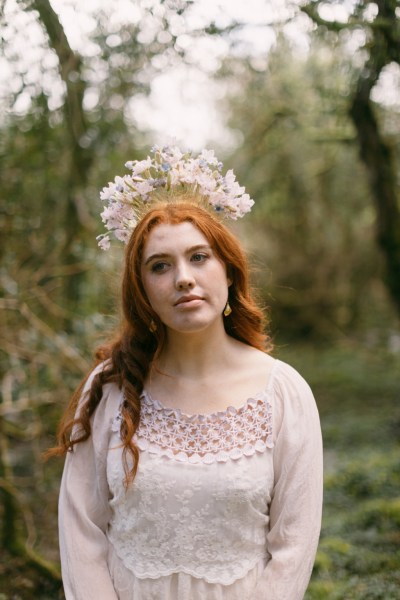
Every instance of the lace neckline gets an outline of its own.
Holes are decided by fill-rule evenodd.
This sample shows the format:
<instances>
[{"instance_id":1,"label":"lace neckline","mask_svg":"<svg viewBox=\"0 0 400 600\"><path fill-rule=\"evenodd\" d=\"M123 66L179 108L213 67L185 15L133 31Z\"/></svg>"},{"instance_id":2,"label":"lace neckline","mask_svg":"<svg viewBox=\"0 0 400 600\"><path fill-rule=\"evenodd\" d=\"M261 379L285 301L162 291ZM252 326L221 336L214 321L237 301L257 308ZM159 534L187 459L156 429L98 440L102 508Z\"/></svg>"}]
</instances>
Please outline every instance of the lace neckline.
<instances>
[{"instance_id":1,"label":"lace neckline","mask_svg":"<svg viewBox=\"0 0 400 600\"><path fill-rule=\"evenodd\" d=\"M212 413L188 415L176 408L168 408L145 392L141 395L140 423L135 435L135 441L140 450L170 458L181 462L210 464L216 462L226 462L230 460L237 460L244 456L251 456L257 453L263 453L268 448L273 448L273 433L272 406L270 400L278 361L275 360L265 389L248 400L238 408L231 406L224 410ZM123 416L119 412L112 423L112 430L119 433Z\"/></svg>"},{"instance_id":2,"label":"lace neckline","mask_svg":"<svg viewBox=\"0 0 400 600\"><path fill-rule=\"evenodd\" d=\"M210 420L219 419L223 418L227 415L233 415L241 413L247 409L250 405L253 406L267 394L265 392L261 392L252 397L248 398L245 403L239 407L229 406L224 410L211 412L212 413L199 413L189 414L178 408L172 408L166 406L158 400L153 398L147 390L143 390L142 397L145 401L147 403L151 405L158 411L162 412L167 419L171 417L188 422L204 422Z\"/></svg>"},{"instance_id":3,"label":"lace neckline","mask_svg":"<svg viewBox=\"0 0 400 600\"><path fill-rule=\"evenodd\" d=\"M229 405L226 409L209 413L197 413L189 414L179 408L165 406L162 402L152 396L148 391L144 389L141 396L143 398L149 403L153 405L155 409L164 413L167 417L172 415L180 419L190 421L206 421L210 418L223 418L227 413L231 415L241 413L247 409L249 405L253 405L259 401L265 399L269 396L273 383L276 368L279 363L279 359L274 359L274 363L272 366L266 385L263 390L248 398L244 403L237 407Z\"/></svg>"}]
</instances>

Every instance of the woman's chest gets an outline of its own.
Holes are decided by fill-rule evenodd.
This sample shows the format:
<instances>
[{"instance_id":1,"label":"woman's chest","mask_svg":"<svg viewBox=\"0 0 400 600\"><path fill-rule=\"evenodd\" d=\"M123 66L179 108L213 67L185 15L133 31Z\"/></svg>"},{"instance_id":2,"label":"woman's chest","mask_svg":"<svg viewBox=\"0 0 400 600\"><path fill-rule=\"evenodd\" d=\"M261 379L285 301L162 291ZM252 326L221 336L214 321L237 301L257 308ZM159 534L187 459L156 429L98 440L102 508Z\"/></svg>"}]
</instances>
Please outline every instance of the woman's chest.
<instances>
[{"instance_id":1,"label":"woman's chest","mask_svg":"<svg viewBox=\"0 0 400 600\"><path fill-rule=\"evenodd\" d=\"M151 506L153 511L162 511L166 505L173 507L176 514L202 514L213 506L219 506L221 511L235 511L238 515L243 505L251 505L264 514L269 503L274 480L272 452L273 445L272 424L272 410L268 397L264 395L248 401L243 407L209 415L186 415L177 409L167 409L144 393L142 397L140 421L134 440L140 451L138 472L128 494L123 486L124 472L119 434L121 415L115 417L107 462L108 481L113 502L126 502L129 495L129 504L141 509Z\"/></svg>"},{"instance_id":2,"label":"woman's chest","mask_svg":"<svg viewBox=\"0 0 400 600\"><path fill-rule=\"evenodd\" d=\"M135 479L127 491L123 484L124 472L120 452L115 449L109 453L107 465L107 474L111 497L110 506L117 506L131 516L133 512L142 515L150 515L150 519L167 517L175 522L196 519L200 521L218 518L238 519L250 509L260 514L267 515L274 481L272 453L270 449L263 453L224 462L214 462L208 465L202 462L195 464L174 460L160 454L144 451L140 453L139 468Z\"/></svg>"}]
</instances>

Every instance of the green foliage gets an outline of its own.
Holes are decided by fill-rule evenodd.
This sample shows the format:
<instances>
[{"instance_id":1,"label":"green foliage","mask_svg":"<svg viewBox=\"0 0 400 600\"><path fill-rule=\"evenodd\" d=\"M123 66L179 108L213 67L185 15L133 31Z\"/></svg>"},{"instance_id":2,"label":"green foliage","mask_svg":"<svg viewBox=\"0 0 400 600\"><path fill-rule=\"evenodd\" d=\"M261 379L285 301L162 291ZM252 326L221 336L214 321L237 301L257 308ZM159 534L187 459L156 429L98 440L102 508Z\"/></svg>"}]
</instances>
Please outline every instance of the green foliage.
<instances>
[{"instance_id":1,"label":"green foliage","mask_svg":"<svg viewBox=\"0 0 400 600\"><path fill-rule=\"evenodd\" d=\"M325 488L337 501L338 497L334 492L339 492L344 501L347 498L351 498L352 503L354 499L367 500L372 497L379 496L386 498L390 498L397 497L400 487L400 465L398 459L398 455L397 450L383 455L367 455L362 459L358 461L354 460L350 463L339 467L335 473L327 476L325 483ZM367 431L370 432L369 426ZM333 441L328 438L329 442Z\"/></svg>"},{"instance_id":2,"label":"green foliage","mask_svg":"<svg viewBox=\"0 0 400 600\"><path fill-rule=\"evenodd\" d=\"M242 144L229 161L258 204L243 231L259 266L258 285L267 304L272 304L273 323L278 339L315 334L330 340L340 334L341 345L312 348L299 344L277 350L310 381L318 400L324 433L326 474L324 521L321 542L307 599L400 599L400 517L398 444L400 429L398 394L399 356L387 352L386 331L394 328L381 283L382 264L373 244L374 216L365 172L359 162L353 129L348 118L349 88L355 68L339 40L332 47L315 42L308 56L295 56L289 45L280 40L265 69L258 70L246 60L228 60L224 67L230 84L231 125ZM13 526L20 539L26 539L49 559L57 563L56 509L61 463L41 463L40 453L54 442L54 429L71 392L91 364L92 350L116 326L121 249L112 250L107 256L98 252L93 237L102 230L98 218L98 190L118 172L125 160L139 158L148 137L129 118L129 99L148 92L153 73L173 63L180 51L172 49L182 23L175 23L183 9L169 9L166 3L148 3L147 17L135 26L112 27L105 15L99 13L91 41L94 55L82 57L80 76L86 94L83 114L86 131L79 141L80 152L72 145L69 116L65 106L54 107L48 87L30 81L29 71L14 63L21 88L12 88L3 105L9 109L24 91L31 96L31 106L25 113L2 115L0 145L0 184L3 195L0 222L2 235L0 280L2 396L0 420L2 443L1 477L8 470L22 508ZM55 599L59 593L20 558L12 557L0 566L0 588L14 587L5 597ZM382 120L395 139L397 115L381 113ZM41 75L57 82L60 74L40 61ZM356 344L342 334L357 327L366 329ZM10 20L3 42L18 33L18 20Z\"/></svg>"},{"instance_id":3,"label":"green foliage","mask_svg":"<svg viewBox=\"0 0 400 600\"><path fill-rule=\"evenodd\" d=\"M301 4L301 10L311 18L317 35L334 41L355 42L357 33L362 33L365 43L356 42L355 48L359 47L352 60L355 81L350 91L349 106L348 112L355 127L360 156L368 173L370 191L374 201L374 209L376 213L376 242L385 260L383 279L399 317L400 311L400 203L400 189L397 168L399 157L398 135L394 134L393 124L398 121L399 103L391 101L396 110L388 111L390 118L383 119L374 100L379 95L384 103L382 92L384 78L392 68L399 69L400 57L398 38L400 21L397 2L390 0L356 2L342 7L346 18L338 20L333 13L326 19L323 13L327 6L324 0L312 0Z\"/></svg>"},{"instance_id":4,"label":"green foliage","mask_svg":"<svg viewBox=\"0 0 400 600\"><path fill-rule=\"evenodd\" d=\"M297 335L317 334L327 337L336 336L338 331L347 331L361 324L364 317L373 317L372 307L380 306L381 316L389 314L379 279L382 265L374 243L374 211L368 186L367 175L358 158L358 148L353 127L348 116L349 100L348 95L353 73L351 59L339 43L329 52L326 45L316 43L307 56L294 56L289 44L280 38L264 69L255 71L247 61L230 60L226 63L223 75L234 83L230 100L230 124L241 142L231 160L240 180L245 182L249 192L256 201L254 211L245 225L250 247L256 256L262 274L258 278L258 285L270 305L276 329ZM240 81L240 91L235 85L234 81Z\"/></svg>"},{"instance_id":5,"label":"green foliage","mask_svg":"<svg viewBox=\"0 0 400 600\"><path fill-rule=\"evenodd\" d=\"M400 367L400 356L386 353L381 347L378 353L348 342L324 349L297 345L280 349L279 356L297 367L309 381L314 391L320 411L324 441L325 479L323 524L320 543L311 582L305 600L360 600L368 599L396 600L400 599L400 494L399 432L400 414L398 400L398 374Z\"/></svg>"}]
</instances>

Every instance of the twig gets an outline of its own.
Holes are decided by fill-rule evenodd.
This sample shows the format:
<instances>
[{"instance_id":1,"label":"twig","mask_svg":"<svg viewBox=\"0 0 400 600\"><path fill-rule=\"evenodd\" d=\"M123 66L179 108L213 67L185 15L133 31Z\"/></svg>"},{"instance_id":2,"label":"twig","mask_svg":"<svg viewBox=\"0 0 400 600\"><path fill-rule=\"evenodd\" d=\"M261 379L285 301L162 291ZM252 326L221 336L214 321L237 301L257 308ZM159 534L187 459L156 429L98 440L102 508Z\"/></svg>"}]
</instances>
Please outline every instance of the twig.
<instances>
[{"instance_id":1,"label":"twig","mask_svg":"<svg viewBox=\"0 0 400 600\"><path fill-rule=\"evenodd\" d=\"M20 307L20 312L34 328L46 337L51 339L55 346L61 351L65 358L73 362L74 366L78 367L79 371L82 371L82 368L89 369L90 367L89 363L72 347L67 344L62 337L52 330L47 324L34 314L32 310L24 302Z\"/></svg>"}]
</instances>

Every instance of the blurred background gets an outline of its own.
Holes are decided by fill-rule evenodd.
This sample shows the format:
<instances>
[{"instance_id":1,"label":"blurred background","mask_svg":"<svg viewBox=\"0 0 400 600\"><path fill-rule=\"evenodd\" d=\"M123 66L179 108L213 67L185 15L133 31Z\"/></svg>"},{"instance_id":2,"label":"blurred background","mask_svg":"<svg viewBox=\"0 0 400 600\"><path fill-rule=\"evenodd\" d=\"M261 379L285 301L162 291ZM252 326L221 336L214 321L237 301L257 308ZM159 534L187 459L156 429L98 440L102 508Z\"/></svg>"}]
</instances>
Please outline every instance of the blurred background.
<instances>
[{"instance_id":1,"label":"blurred background","mask_svg":"<svg viewBox=\"0 0 400 600\"><path fill-rule=\"evenodd\" d=\"M325 445L325 508L320 547L306 599L400 599L400 325L400 6L396 0L245 0L86 0L0 0L0 129L1 261L0 548L0 600L62 600L58 559L57 497L62 461L42 462L41 453L53 443L57 422L75 386L92 364L93 350L118 326L121 247L102 254L94 239L101 231L99 190L117 175L125 174L125 161L145 157L152 145L172 142L191 150L212 147L256 201L253 212L234 228L250 253L255 287L269 315L276 356L298 368L314 389L321 416Z\"/></svg>"}]
</instances>

